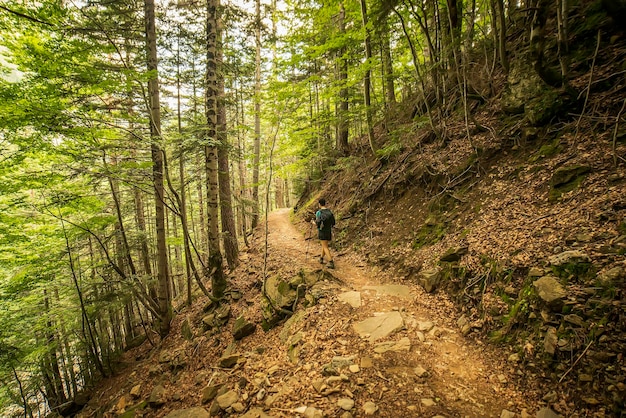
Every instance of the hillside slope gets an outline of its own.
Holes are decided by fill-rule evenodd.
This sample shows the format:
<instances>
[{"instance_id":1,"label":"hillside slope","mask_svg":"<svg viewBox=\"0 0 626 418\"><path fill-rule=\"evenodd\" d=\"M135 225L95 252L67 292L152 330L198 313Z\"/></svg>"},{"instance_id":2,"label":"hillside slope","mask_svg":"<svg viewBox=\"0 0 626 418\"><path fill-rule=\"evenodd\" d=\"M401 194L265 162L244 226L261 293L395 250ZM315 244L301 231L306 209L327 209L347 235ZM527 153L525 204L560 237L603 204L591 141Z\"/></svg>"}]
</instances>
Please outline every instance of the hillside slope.
<instances>
[{"instance_id":1,"label":"hillside slope","mask_svg":"<svg viewBox=\"0 0 626 418\"><path fill-rule=\"evenodd\" d=\"M509 107L520 80L541 83L520 55L507 78L491 80L496 94L481 103L471 103L472 115L466 123L461 103L455 117L435 121L443 133L434 134L417 107L406 101L396 109L394 123L377 131L385 151L384 158L373 158L364 145L355 143L351 157L338 158L320 183L324 186L304 196L298 204L303 218L308 217L317 197L324 196L338 216L337 250L358 250L371 264L390 271L410 283L422 283L438 294L449 294L457 304L459 324L467 336L483 337L519 353L523 370L546 381L542 396L547 403L559 405L568 416L623 415L626 396L626 314L626 124L623 117L626 103L624 60L626 49L623 37L602 31L584 39L582 22L576 47L580 60L572 64L574 71L569 87L527 91L519 109Z\"/></svg>"}]
</instances>

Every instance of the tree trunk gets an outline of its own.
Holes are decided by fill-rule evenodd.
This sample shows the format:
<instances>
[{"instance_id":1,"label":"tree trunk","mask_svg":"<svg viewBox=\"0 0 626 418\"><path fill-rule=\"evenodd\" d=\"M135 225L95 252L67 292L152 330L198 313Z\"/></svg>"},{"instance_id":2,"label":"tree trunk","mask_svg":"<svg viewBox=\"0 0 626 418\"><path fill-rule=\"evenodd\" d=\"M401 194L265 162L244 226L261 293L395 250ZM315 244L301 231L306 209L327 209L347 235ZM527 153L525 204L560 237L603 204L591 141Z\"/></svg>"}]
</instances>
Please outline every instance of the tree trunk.
<instances>
[{"instance_id":1,"label":"tree trunk","mask_svg":"<svg viewBox=\"0 0 626 418\"><path fill-rule=\"evenodd\" d=\"M364 77L364 100L366 115L367 131L369 144L374 156L377 150L374 136L371 100L371 59L372 55L371 50L371 37L368 25L368 20L366 0L360 0L362 17L363 28L365 33L365 61L366 69Z\"/></svg>"},{"instance_id":2,"label":"tree trunk","mask_svg":"<svg viewBox=\"0 0 626 418\"><path fill-rule=\"evenodd\" d=\"M221 43L222 35L222 23L218 19L217 26L217 60L218 70L217 74L218 82L218 99L217 104L218 108L217 121L217 135L218 143L219 195L221 222L225 256L230 270L234 270L238 263L239 253L235 221L233 212L231 183L230 178L229 148L227 133L226 108L224 102L224 78L222 70L223 66L223 48Z\"/></svg>"},{"instance_id":3,"label":"tree trunk","mask_svg":"<svg viewBox=\"0 0 626 418\"><path fill-rule=\"evenodd\" d=\"M261 131L260 127L261 97L261 17L260 0L255 0L255 16L256 20L255 25L255 77L254 100L254 148L252 198L253 200L253 211L251 223L251 228L254 229L258 225L259 217L259 177Z\"/></svg>"},{"instance_id":4,"label":"tree trunk","mask_svg":"<svg viewBox=\"0 0 626 418\"><path fill-rule=\"evenodd\" d=\"M392 108L396 103L394 79L393 62L391 54L389 24L386 16L385 15L380 33L382 64L384 76L385 94L385 104L387 109Z\"/></svg>"},{"instance_id":5,"label":"tree trunk","mask_svg":"<svg viewBox=\"0 0 626 418\"><path fill-rule=\"evenodd\" d=\"M500 61L505 73L509 73L509 61L506 46L507 29L504 8L504 4L503 0L495 0L495 10L497 15L494 19L495 22L497 22L497 31L496 31L498 43L498 54L500 58Z\"/></svg>"},{"instance_id":6,"label":"tree trunk","mask_svg":"<svg viewBox=\"0 0 626 418\"><path fill-rule=\"evenodd\" d=\"M207 265L212 281L212 293L214 298L221 299L227 284L222 265L222 257L220 249L219 232L218 205L219 188L218 183L218 149L217 145L219 82L220 77L218 57L219 31L217 26L218 16L219 0L207 0L206 35L206 55L207 61L206 70L205 103L207 126L208 144L205 148L205 164L207 175L207 196L208 240L209 252Z\"/></svg>"},{"instance_id":7,"label":"tree trunk","mask_svg":"<svg viewBox=\"0 0 626 418\"><path fill-rule=\"evenodd\" d=\"M151 154L153 166L153 178L155 198L155 208L157 244L157 259L159 322L159 333L162 338L170 332L171 312L171 299L168 266L165 223L163 164L162 150L160 146L161 136L160 104L157 59L157 49L155 19L155 7L154 0L145 0L144 4L147 60L147 70L153 74L148 81L151 148Z\"/></svg>"},{"instance_id":8,"label":"tree trunk","mask_svg":"<svg viewBox=\"0 0 626 418\"><path fill-rule=\"evenodd\" d=\"M347 59L344 55L347 47L343 46L338 50L338 84L340 85L339 98L339 104L337 110L337 126L336 147L342 155L348 155L349 152L348 141L349 134L348 119L349 104L348 99L349 93L347 84L348 80L348 63ZM345 9L342 1L340 5L339 20L338 24L341 37L346 33L345 23ZM316 104L318 99L316 91ZM319 108L317 113L319 116ZM318 134L321 136L321 132Z\"/></svg>"}]
</instances>

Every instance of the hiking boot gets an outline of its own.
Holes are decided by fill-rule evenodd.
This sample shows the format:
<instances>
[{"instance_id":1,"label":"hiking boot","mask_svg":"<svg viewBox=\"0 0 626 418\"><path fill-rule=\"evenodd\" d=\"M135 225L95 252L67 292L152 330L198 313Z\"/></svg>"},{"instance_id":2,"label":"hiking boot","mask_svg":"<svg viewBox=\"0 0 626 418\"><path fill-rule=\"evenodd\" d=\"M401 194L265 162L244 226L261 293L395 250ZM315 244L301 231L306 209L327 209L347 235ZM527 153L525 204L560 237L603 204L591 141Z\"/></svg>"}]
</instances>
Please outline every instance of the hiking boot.
<instances>
[{"instance_id":1,"label":"hiking boot","mask_svg":"<svg viewBox=\"0 0 626 418\"><path fill-rule=\"evenodd\" d=\"M324 258L322 257L320 257L319 262L320 264L324 264Z\"/></svg>"},{"instance_id":2,"label":"hiking boot","mask_svg":"<svg viewBox=\"0 0 626 418\"><path fill-rule=\"evenodd\" d=\"M332 260L330 260L328 264L328 268L333 269L335 268L334 261Z\"/></svg>"}]
</instances>

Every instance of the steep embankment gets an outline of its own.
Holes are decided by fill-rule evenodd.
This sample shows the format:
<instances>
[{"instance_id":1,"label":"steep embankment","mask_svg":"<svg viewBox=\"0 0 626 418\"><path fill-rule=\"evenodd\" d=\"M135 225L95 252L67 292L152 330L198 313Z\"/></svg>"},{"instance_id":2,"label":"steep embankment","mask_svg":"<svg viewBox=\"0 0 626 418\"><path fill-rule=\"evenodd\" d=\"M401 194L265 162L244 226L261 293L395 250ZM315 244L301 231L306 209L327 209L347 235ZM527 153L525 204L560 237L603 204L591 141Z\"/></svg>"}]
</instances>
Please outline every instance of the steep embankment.
<instances>
[{"instance_id":1,"label":"steep embankment","mask_svg":"<svg viewBox=\"0 0 626 418\"><path fill-rule=\"evenodd\" d=\"M531 84L542 85L525 62L515 62L507 82L496 88L500 93L481 104L473 105L472 121L468 127L462 117L437 120L438 136L423 124L425 117L407 103L398 107L392 129L377 131L380 139L394 137L393 153L377 160L355 145L353 156L338 159L321 183L324 187L304 197L298 207L310 208L322 194L339 215L337 248L359 251L368 262L411 283L421 283L439 295L449 295L456 304L459 329L471 338L484 338L520 356L519 377L545 380L540 390L544 401L566 416L620 415L624 412L626 395L626 315L626 146L624 126L624 41L619 36L595 52L593 68L589 61L576 63L577 75L566 89L530 90L518 111L504 110L523 71Z\"/></svg>"}]
</instances>

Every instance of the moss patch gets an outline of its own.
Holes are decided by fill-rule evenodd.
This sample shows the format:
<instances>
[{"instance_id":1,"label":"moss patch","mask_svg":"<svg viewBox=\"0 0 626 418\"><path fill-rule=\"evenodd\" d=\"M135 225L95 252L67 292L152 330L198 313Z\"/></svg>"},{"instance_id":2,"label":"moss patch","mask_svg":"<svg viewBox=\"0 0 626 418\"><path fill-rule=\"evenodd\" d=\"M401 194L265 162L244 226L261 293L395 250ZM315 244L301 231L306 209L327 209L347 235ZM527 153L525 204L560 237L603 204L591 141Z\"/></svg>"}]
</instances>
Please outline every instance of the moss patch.
<instances>
[{"instance_id":1,"label":"moss patch","mask_svg":"<svg viewBox=\"0 0 626 418\"><path fill-rule=\"evenodd\" d=\"M587 166L572 166L568 167L562 167L556 170L550 182L551 187L549 195L550 201L555 201L563 194L578 188L589 172L590 172L591 168Z\"/></svg>"}]
</instances>

